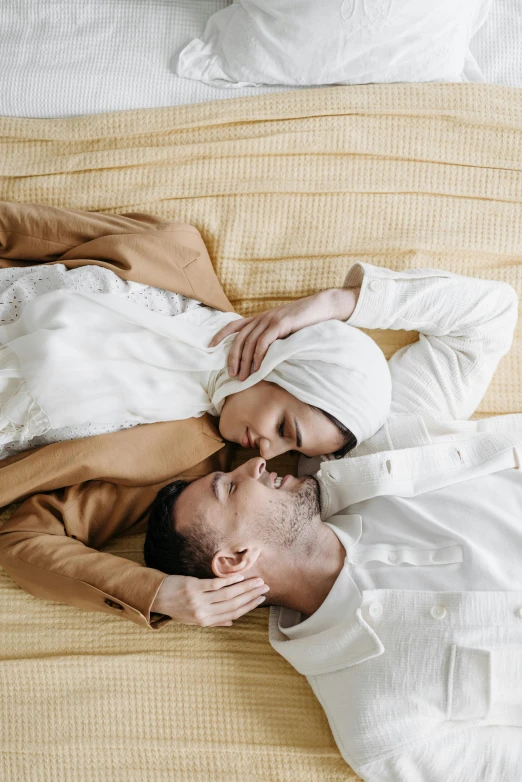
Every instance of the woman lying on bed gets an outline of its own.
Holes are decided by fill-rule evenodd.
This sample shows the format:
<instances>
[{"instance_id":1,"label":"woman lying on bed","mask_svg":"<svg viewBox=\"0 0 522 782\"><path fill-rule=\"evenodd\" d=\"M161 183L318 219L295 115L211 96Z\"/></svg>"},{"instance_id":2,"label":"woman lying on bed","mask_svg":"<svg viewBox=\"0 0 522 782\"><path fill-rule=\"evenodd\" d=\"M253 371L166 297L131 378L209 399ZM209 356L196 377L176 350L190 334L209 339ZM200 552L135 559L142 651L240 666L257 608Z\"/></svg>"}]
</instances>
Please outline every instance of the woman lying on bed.
<instances>
[{"instance_id":1,"label":"woman lying on bed","mask_svg":"<svg viewBox=\"0 0 522 782\"><path fill-rule=\"evenodd\" d=\"M85 425L118 428L211 414L220 417L219 428L223 437L246 447L257 447L266 460L291 449L310 455L335 452L340 456L379 430L390 410L391 382L386 360L374 341L359 330L342 322L351 316L357 301L357 290L329 290L250 320L197 305L174 317L150 311L147 307L112 293L94 293L92 284L32 294L31 300L18 303L19 319L0 327L0 443L0 458L26 446L67 437L85 436ZM37 277L54 272L40 268ZM19 270L0 270L0 277Z\"/></svg>"}]
</instances>

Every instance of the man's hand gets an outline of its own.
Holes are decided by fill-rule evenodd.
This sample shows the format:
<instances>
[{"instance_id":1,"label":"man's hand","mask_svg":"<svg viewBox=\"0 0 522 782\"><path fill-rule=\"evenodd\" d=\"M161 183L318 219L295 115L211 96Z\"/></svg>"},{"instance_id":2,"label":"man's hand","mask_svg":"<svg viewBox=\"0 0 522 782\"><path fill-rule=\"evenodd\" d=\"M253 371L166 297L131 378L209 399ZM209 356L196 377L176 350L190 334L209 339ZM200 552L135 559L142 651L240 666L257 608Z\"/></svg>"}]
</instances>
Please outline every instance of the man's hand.
<instances>
[{"instance_id":1,"label":"man's hand","mask_svg":"<svg viewBox=\"0 0 522 782\"><path fill-rule=\"evenodd\" d=\"M162 583L151 608L151 612L164 614L181 623L198 625L204 627L231 626L233 621L255 608L266 599L263 594L270 590L259 577L244 580L243 576L232 576L228 578L201 579L170 574Z\"/></svg>"},{"instance_id":2,"label":"man's hand","mask_svg":"<svg viewBox=\"0 0 522 782\"><path fill-rule=\"evenodd\" d=\"M253 317L232 321L215 335L209 346L213 347L231 334L237 332L229 353L228 364L229 375L233 377L237 375L239 380L244 380L253 372L257 371L269 347L275 340L284 338L308 326L331 319L348 320L356 307L360 289L330 289L270 310Z\"/></svg>"}]
</instances>

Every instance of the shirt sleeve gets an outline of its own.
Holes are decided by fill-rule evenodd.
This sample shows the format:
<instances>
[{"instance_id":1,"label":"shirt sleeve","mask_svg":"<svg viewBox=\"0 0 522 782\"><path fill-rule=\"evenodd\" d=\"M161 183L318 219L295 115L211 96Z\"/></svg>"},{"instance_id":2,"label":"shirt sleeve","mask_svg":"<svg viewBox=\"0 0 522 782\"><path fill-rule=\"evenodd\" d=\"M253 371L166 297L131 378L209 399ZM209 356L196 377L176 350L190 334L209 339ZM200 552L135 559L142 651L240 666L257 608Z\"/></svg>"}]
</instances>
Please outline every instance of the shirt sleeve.
<instances>
[{"instance_id":1,"label":"shirt sleeve","mask_svg":"<svg viewBox=\"0 0 522 782\"><path fill-rule=\"evenodd\" d=\"M435 269L417 269L397 272L363 263L352 266L345 281L345 287L360 287L361 291L356 308L348 323L357 327L373 329L410 330L419 331L419 340L397 351L388 362L393 383L391 415L421 414L425 417L439 418L466 419L473 413L485 393L499 360L510 348L517 319L518 299L514 289L507 283L470 278Z\"/></svg>"}]
</instances>

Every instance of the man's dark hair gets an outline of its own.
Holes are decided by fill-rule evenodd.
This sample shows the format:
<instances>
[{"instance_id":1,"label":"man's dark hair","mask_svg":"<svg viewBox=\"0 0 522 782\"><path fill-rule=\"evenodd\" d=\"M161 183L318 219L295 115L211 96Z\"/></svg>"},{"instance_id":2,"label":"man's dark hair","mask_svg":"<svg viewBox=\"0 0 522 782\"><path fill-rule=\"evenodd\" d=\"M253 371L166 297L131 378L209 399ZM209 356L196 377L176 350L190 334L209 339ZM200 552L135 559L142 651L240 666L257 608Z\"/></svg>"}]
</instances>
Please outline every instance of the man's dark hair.
<instances>
[{"instance_id":1,"label":"man's dark hair","mask_svg":"<svg viewBox=\"0 0 522 782\"><path fill-rule=\"evenodd\" d=\"M180 494L188 485L187 481L177 480L160 490L151 507L144 547L144 555L146 565L172 575L186 575L201 578L213 578L211 562L219 542L216 533L205 524L204 520L194 517L184 534L176 532L175 517L175 504Z\"/></svg>"},{"instance_id":2,"label":"man's dark hair","mask_svg":"<svg viewBox=\"0 0 522 782\"><path fill-rule=\"evenodd\" d=\"M343 424L339 420L329 413L317 407L339 430L343 439L343 445L332 454L337 459L343 458L346 454L355 448L357 444L357 439L353 433Z\"/></svg>"}]
</instances>

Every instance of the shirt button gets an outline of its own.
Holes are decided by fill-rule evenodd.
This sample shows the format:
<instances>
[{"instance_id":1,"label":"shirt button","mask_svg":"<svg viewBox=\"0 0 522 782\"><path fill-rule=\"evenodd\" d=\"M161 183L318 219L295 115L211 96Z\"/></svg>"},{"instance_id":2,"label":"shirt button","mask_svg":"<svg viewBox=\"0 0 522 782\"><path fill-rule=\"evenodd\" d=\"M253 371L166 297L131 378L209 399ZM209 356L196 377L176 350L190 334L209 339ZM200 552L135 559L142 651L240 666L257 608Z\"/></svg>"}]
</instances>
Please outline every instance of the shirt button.
<instances>
[{"instance_id":1,"label":"shirt button","mask_svg":"<svg viewBox=\"0 0 522 782\"><path fill-rule=\"evenodd\" d=\"M442 619L446 616L447 612L445 607L441 605L436 605L431 608L430 612L431 616L435 619Z\"/></svg>"},{"instance_id":2,"label":"shirt button","mask_svg":"<svg viewBox=\"0 0 522 782\"><path fill-rule=\"evenodd\" d=\"M388 559L390 563L397 563L399 560L399 554L396 552L390 552L388 555Z\"/></svg>"},{"instance_id":3,"label":"shirt button","mask_svg":"<svg viewBox=\"0 0 522 782\"><path fill-rule=\"evenodd\" d=\"M377 619L381 617L383 613L383 608L381 604L377 602L374 602L370 604L368 611L371 617Z\"/></svg>"},{"instance_id":4,"label":"shirt button","mask_svg":"<svg viewBox=\"0 0 522 782\"><path fill-rule=\"evenodd\" d=\"M330 472L328 472L327 475L329 479L333 482L338 482L339 478L337 476Z\"/></svg>"},{"instance_id":5,"label":"shirt button","mask_svg":"<svg viewBox=\"0 0 522 782\"><path fill-rule=\"evenodd\" d=\"M381 290L382 288L383 283L381 281L377 280L372 280L369 285L369 289L373 292L377 292Z\"/></svg>"},{"instance_id":6,"label":"shirt button","mask_svg":"<svg viewBox=\"0 0 522 782\"><path fill-rule=\"evenodd\" d=\"M515 614L517 617L522 619L522 607L520 607L515 610Z\"/></svg>"}]
</instances>

